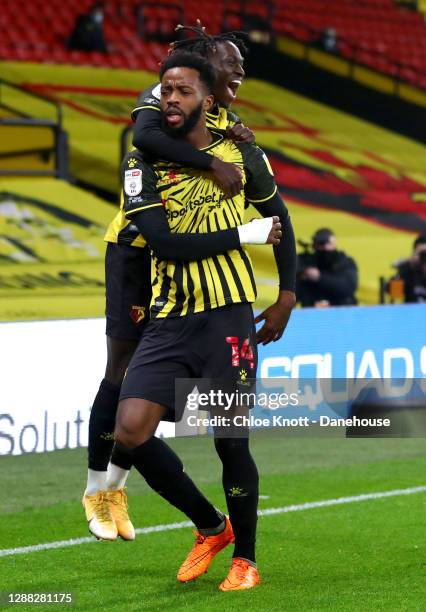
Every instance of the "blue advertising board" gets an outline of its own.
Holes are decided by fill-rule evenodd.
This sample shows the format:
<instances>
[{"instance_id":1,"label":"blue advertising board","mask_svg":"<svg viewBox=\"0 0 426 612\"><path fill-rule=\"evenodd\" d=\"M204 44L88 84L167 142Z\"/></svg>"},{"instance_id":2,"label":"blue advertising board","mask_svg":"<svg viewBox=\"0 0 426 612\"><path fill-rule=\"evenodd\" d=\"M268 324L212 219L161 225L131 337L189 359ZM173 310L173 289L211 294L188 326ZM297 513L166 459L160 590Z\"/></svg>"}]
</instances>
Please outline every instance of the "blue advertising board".
<instances>
[{"instance_id":1,"label":"blue advertising board","mask_svg":"<svg viewBox=\"0 0 426 612\"><path fill-rule=\"evenodd\" d=\"M256 407L252 415L269 418L282 414L289 418L307 419L315 423L320 416L337 418L350 416L353 405L368 401L381 401L390 406L396 400L426 402L426 304L410 305L388 305L368 307L349 307L318 309L299 309L294 311L285 334L280 341L259 347L259 359ZM278 392L289 399L287 403L278 402ZM264 407L259 402L259 398L267 396Z\"/></svg>"},{"instance_id":2,"label":"blue advertising board","mask_svg":"<svg viewBox=\"0 0 426 612\"><path fill-rule=\"evenodd\" d=\"M417 378L426 376L426 304L414 304L412 305L394 305L328 308L324 309L296 309L293 313L284 335L280 341L264 346L259 346L259 357L258 378L264 378L275 376L285 377L360 378L385 378L398 377Z\"/></svg>"}]
</instances>

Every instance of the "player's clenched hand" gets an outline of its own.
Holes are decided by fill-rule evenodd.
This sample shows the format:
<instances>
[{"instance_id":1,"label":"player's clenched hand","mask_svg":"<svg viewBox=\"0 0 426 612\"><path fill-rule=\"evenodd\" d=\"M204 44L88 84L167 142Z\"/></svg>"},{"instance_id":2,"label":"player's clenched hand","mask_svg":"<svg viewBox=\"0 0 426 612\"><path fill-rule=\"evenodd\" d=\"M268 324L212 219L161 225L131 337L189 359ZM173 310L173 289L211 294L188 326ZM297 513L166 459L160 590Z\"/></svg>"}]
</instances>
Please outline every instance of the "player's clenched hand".
<instances>
[{"instance_id":1,"label":"player's clenched hand","mask_svg":"<svg viewBox=\"0 0 426 612\"><path fill-rule=\"evenodd\" d=\"M255 136L251 129L245 126L241 123L238 123L232 126L228 126L226 132L226 137L236 142L242 142L250 144L255 142Z\"/></svg>"},{"instance_id":2,"label":"player's clenched hand","mask_svg":"<svg viewBox=\"0 0 426 612\"><path fill-rule=\"evenodd\" d=\"M271 244L275 245L279 244L282 236L281 225L280 220L278 216L273 216L260 219L254 219L243 225L237 227L238 232L241 245L250 244Z\"/></svg>"},{"instance_id":3,"label":"player's clenched hand","mask_svg":"<svg viewBox=\"0 0 426 612\"><path fill-rule=\"evenodd\" d=\"M270 342L279 340L282 336L286 327L296 301L295 294L289 291L280 291L280 295L278 301L269 307L255 318L255 324L264 321L263 327L257 333L257 343L266 345Z\"/></svg>"},{"instance_id":4,"label":"player's clenched hand","mask_svg":"<svg viewBox=\"0 0 426 612\"><path fill-rule=\"evenodd\" d=\"M271 219L273 219L272 227L269 233L268 238L266 243L269 244L278 245L280 242L282 236L281 225L280 221L278 216L275 216Z\"/></svg>"},{"instance_id":5,"label":"player's clenched hand","mask_svg":"<svg viewBox=\"0 0 426 612\"><path fill-rule=\"evenodd\" d=\"M211 168L214 179L221 189L226 197L233 197L239 193L243 188L242 173L239 167L233 163L225 162L214 156L213 157Z\"/></svg>"}]
</instances>

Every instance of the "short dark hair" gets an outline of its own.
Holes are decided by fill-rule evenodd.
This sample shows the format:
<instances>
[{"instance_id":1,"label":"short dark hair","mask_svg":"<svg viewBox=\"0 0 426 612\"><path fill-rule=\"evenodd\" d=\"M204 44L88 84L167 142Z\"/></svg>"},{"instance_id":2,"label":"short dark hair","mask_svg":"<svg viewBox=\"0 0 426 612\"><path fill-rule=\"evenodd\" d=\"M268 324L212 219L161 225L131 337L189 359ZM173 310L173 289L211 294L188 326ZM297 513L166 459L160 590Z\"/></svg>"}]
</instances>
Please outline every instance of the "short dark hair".
<instances>
[{"instance_id":1,"label":"short dark hair","mask_svg":"<svg viewBox=\"0 0 426 612\"><path fill-rule=\"evenodd\" d=\"M185 52L181 52L172 54L161 64L160 73L160 79L161 81L166 71L173 68L180 68L182 67L194 69L199 73L199 78L205 85L209 93L213 93L215 82L215 73L213 68L208 61L198 54Z\"/></svg>"},{"instance_id":2,"label":"short dark hair","mask_svg":"<svg viewBox=\"0 0 426 612\"><path fill-rule=\"evenodd\" d=\"M415 249L418 245L425 244L426 244L426 234L420 234L415 240L413 245L413 249Z\"/></svg>"},{"instance_id":3,"label":"short dark hair","mask_svg":"<svg viewBox=\"0 0 426 612\"><path fill-rule=\"evenodd\" d=\"M315 233L312 238L313 243L318 245L322 245L328 242L333 235L334 237L334 233L331 229L327 228L319 228Z\"/></svg>"}]
</instances>

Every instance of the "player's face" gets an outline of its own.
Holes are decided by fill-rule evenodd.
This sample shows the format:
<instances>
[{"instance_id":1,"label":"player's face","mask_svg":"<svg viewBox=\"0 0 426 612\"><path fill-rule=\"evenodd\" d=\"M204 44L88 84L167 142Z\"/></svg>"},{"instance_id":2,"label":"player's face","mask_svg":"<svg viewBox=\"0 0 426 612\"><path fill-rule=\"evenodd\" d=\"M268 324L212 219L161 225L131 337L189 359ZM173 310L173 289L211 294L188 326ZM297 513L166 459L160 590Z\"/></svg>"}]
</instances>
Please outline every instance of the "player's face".
<instances>
[{"instance_id":1,"label":"player's face","mask_svg":"<svg viewBox=\"0 0 426 612\"><path fill-rule=\"evenodd\" d=\"M176 67L165 72L161 82L161 94L160 103L163 113L165 127L177 134L181 135L185 135L200 122L204 120L203 113L211 108L213 101L213 96L208 94L206 87L200 80L198 71L192 68L180 67Z\"/></svg>"},{"instance_id":2,"label":"player's face","mask_svg":"<svg viewBox=\"0 0 426 612\"><path fill-rule=\"evenodd\" d=\"M216 72L215 98L223 107L228 108L235 100L237 96L237 91L245 75L243 68L243 64L244 60L237 46L231 42L226 41L217 44L216 52L209 56L209 60Z\"/></svg>"}]
</instances>

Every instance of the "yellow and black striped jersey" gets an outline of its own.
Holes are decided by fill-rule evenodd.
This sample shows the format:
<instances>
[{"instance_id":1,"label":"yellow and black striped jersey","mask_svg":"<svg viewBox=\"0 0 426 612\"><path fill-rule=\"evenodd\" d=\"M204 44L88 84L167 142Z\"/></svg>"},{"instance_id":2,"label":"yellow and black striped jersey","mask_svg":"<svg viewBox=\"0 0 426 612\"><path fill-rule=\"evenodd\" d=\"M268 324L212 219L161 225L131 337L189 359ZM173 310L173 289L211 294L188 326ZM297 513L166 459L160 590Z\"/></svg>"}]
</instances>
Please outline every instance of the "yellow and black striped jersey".
<instances>
[{"instance_id":1,"label":"yellow and black striped jersey","mask_svg":"<svg viewBox=\"0 0 426 612\"><path fill-rule=\"evenodd\" d=\"M178 166L169 162L161 161L149 164L145 161L139 151L135 150L127 155L122 165L124 211L129 220L137 212L156 207L164 206L171 232L185 233L192 232L203 233L236 227L244 222L245 201L256 203L266 202L274 196L277 190L269 162L263 151L253 144L235 143L213 132L213 143L204 150L240 167L242 171L244 188L236 197L226 199L220 189L207 173ZM245 249L241 248L196 262L185 263L160 260L154 256L153 296L151 304L151 316L156 319L171 316L182 316L240 302L253 302L257 296L251 260Z\"/></svg>"},{"instance_id":2,"label":"yellow and black striped jersey","mask_svg":"<svg viewBox=\"0 0 426 612\"><path fill-rule=\"evenodd\" d=\"M121 205L119 210L108 227L104 239L106 242L121 243L137 247L143 247L146 243L140 235L137 229L125 216ZM212 111L206 114L206 119L207 127L223 131L228 127L240 122L238 116L226 109L219 106L215 106ZM135 120L139 111L146 109L152 109L161 112L160 103L160 93L161 87L159 83L144 90L140 96L136 107L131 114L133 120Z\"/></svg>"}]
</instances>

